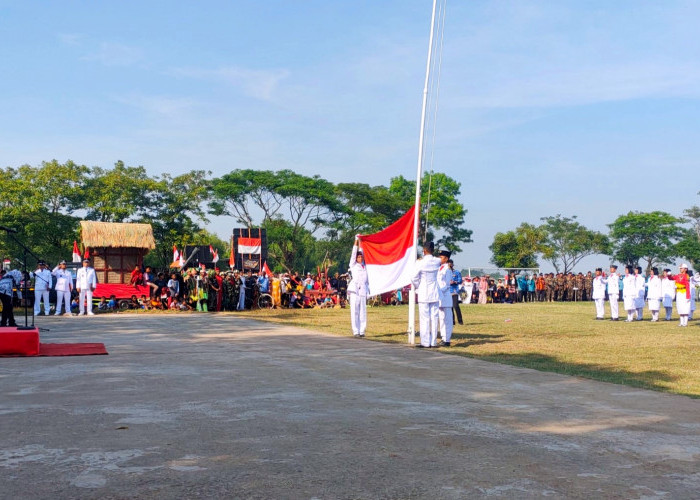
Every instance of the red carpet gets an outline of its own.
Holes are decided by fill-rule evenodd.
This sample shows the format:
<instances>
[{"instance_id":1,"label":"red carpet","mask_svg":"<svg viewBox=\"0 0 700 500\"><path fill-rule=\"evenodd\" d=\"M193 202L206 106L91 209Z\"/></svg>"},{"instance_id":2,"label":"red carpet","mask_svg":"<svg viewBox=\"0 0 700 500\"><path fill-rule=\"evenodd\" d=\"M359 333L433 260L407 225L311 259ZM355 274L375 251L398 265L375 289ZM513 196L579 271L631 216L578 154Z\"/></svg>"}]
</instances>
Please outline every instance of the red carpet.
<instances>
[{"instance_id":1,"label":"red carpet","mask_svg":"<svg viewBox=\"0 0 700 500\"><path fill-rule=\"evenodd\" d=\"M69 356L92 355L107 355L108 353L103 343L66 343L62 344L52 343L40 343L40 347L38 356Z\"/></svg>"},{"instance_id":2,"label":"red carpet","mask_svg":"<svg viewBox=\"0 0 700 500\"><path fill-rule=\"evenodd\" d=\"M38 354L0 354L0 357L29 357L42 356L46 357L51 356L71 356L94 355L108 355L104 343L65 343L61 344L51 343L40 343Z\"/></svg>"}]
</instances>

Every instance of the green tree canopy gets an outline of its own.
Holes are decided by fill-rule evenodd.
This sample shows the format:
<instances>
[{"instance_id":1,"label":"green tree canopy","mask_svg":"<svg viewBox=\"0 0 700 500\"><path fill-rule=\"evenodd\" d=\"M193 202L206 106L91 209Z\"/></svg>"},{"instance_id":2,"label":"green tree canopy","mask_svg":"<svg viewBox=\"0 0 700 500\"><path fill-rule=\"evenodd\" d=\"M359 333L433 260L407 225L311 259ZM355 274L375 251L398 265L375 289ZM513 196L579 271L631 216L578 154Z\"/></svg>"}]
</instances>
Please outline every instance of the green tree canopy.
<instances>
[{"instance_id":1,"label":"green tree canopy","mask_svg":"<svg viewBox=\"0 0 700 500\"><path fill-rule=\"evenodd\" d=\"M492 252L491 262L497 266L503 268L527 268L538 267L537 256L540 252L547 235L545 230L532 224L522 223L519 227L514 230L503 233L497 233L494 237L494 242L488 247Z\"/></svg>"},{"instance_id":2,"label":"green tree canopy","mask_svg":"<svg viewBox=\"0 0 700 500\"><path fill-rule=\"evenodd\" d=\"M557 272L567 273L573 270L580 261L587 256L601 253L605 254L609 252L609 240L607 236L599 232L594 231L587 228L576 221L577 216L565 217L558 215L541 218L544 223L540 227L546 234L545 240L541 246L541 251L544 258L551 262Z\"/></svg>"},{"instance_id":3,"label":"green tree canopy","mask_svg":"<svg viewBox=\"0 0 700 500\"><path fill-rule=\"evenodd\" d=\"M647 270L659 263L672 262L677 253L676 243L684 236L684 231L681 225L684 220L662 211L646 212L629 212L628 214L619 216L609 227L613 246L613 257L619 261L629 265L637 266L640 260L645 261Z\"/></svg>"}]
</instances>

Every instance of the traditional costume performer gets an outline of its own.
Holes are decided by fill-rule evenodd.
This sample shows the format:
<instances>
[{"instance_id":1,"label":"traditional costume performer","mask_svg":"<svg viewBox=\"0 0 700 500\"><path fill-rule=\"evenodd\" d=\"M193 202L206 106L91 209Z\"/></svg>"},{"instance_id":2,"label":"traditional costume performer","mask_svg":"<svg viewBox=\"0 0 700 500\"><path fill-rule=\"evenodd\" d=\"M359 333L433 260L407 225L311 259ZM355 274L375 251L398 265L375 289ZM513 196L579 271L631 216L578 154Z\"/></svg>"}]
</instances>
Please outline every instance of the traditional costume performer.
<instances>
[{"instance_id":1,"label":"traditional costume performer","mask_svg":"<svg viewBox=\"0 0 700 500\"><path fill-rule=\"evenodd\" d=\"M678 274L669 278L675 281L676 289L676 305L677 311L680 317L680 321L679 326L684 327L688 325L688 316L690 312L690 300L691 296L690 287L690 281L687 272L687 264L681 264Z\"/></svg>"},{"instance_id":2,"label":"traditional costume performer","mask_svg":"<svg viewBox=\"0 0 700 500\"><path fill-rule=\"evenodd\" d=\"M367 323L366 314L366 302L370 292L367 272L363 255L359 249L360 240L356 238L351 255L349 266L351 278L347 286L347 292L350 303L351 321L353 336L358 337L364 337Z\"/></svg>"}]
</instances>

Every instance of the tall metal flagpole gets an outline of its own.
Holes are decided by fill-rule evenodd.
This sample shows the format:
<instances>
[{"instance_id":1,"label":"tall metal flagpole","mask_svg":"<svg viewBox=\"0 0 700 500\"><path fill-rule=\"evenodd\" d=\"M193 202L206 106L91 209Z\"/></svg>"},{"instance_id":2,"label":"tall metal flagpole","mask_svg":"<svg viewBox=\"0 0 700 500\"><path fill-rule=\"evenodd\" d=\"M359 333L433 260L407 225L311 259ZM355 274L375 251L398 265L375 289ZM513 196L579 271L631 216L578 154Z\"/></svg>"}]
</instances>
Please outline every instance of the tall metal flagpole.
<instances>
[{"instance_id":1,"label":"tall metal flagpole","mask_svg":"<svg viewBox=\"0 0 700 500\"><path fill-rule=\"evenodd\" d=\"M414 240L416 251L420 247L418 241L419 222L420 214L420 204L421 184L423 164L423 155L425 127L427 102L432 54L436 10L437 0L433 0L429 41L428 57L427 58L425 82L423 93L421 119L419 141L418 155L416 185L414 227ZM412 284L409 299L408 340L409 344L415 344L415 288Z\"/></svg>"}]
</instances>

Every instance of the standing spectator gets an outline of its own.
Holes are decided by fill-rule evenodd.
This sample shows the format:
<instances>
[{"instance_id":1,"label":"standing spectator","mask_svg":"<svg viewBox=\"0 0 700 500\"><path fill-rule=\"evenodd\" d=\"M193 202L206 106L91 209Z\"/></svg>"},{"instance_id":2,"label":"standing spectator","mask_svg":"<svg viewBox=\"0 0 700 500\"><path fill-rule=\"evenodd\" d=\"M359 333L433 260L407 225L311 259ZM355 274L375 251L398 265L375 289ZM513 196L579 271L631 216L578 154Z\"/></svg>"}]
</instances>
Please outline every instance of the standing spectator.
<instances>
[{"instance_id":1,"label":"standing spectator","mask_svg":"<svg viewBox=\"0 0 700 500\"><path fill-rule=\"evenodd\" d=\"M528 276L527 285L528 286L527 293L527 301L530 302L535 302L536 284L535 276L534 273L532 277Z\"/></svg>"},{"instance_id":2,"label":"standing spectator","mask_svg":"<svg viewBox=\"0 0 700 500\"><path fill-rule=\"evenodd\" d=\"M524 302L526 298L527 294L528 286L528 277L523 275L522 275L517 278L517 302Z\"/></svg>"},{"instance_id":3,"label":"standing spectator","mask_svg":"<svg viewBox=\"0 0 700 500\"><path fill-rule=\"evenodd\" d=\"M65 311L64 316L72 316L70 307L71 293L73 289L73 281L72 274L66 268L66 261L62 260L56 267L51 274L56 277L55 292L56 290L56 304L55 315L57 316L61 315L62 306L64 303Z\"/></svg>"},{"instance_id":4,"label":"standing spectator","mask_svg":"<svg viewBox=\"0 0 700 500\"><path fill-rule=\"evenodd\" d=\"M93 304L92 303L93 293L96 287L97 283L95 271L90 265L90 259L83 259L82 266L77 272L76 283L76 288L79 293L79 316L85 315L85 311L87 310L87 315L91 316L95 314L92 311Z\"/></svg>"},{"instance_id":5,"label":"standing spectator","mask_svg":"<svg viewBox=\"0 0 700 500\"><path fill-rule=\"evenodd\" d=\"M246 282L246 278L243 273L240 273L238 280L238 285L238 291L239 289L237 310L241 311L245 309L245 305L246 289L248 285ZM252 286L252 283L249 284Z\"/></svg>"},{"instance_id":6,"label":"standing spectator","mask_svg":"<svg viewBox=\"0 0 700 500\"><path fill-rule=\"evenodd\" d=\"M197 277L196 282L196 310L202 312L208 312L208 294L209 282L206 271L202 269Z\"/></svg>"},{"instance_id":7,"label":"standing spectator","mask_svg":"<svg viewBox=\"0 0 700 500\"><path fill-rule=\"evenodd\" d=\"M0 269L0 301L2 304L2 314L0 323L0 327L4 327L8 326L13 327L17 327L13 312L13 289L20 284L22 277L22 273L17 270L8 270Z\"/></svg>"},{"instance_id":8,"label":"standing spectator","mask_svg":"<svg viewBox=\"0 0 700 500\"><path fill-rule=\"evenodd\" d=\"M543 274L541 272L535 281L535 285L537 296L537 301L542 302L545 300L546 282Z\"/></svg>"},{"instance_id":9,"label":"standing spectator","mask_svg":"<svg viewBox=\"0 0 700 500\"><path fill-rule=\"evenodd\" d=\"M478 295L478 304L487 304L487 297L489 285L488 280L486 276L482 276L479 280Z\"/></svg>"},{"instance_id":10,"label":"standing spectator","mask_svg":"<svg viewBox=\"0 0 700 500\"><path fill-rule=\"evenodd\" d=\"M169 293L171 298L178 297L180 296L180 284L176 273L172 273L171 278L167 283L167 288L169 289Z\"/></svg>"},{"instance_id":11,"label":"standing spectator","mask_svg":"<svg viewBox=\"0 0 700 500\"><path fill-rule=\"evenodd\" d=\"M592 300L593 277L589 270L584 278L584 300L588 301Z\"/></svg>"},{"instance_id":12,"label":"standing spectator","mask_svg":"<svg viewBox=\"0 0 700 500\"><path fill-rule=\"evenodd\" d=\"M452 277L450 283L450 291L452 299L452 321L454 326L455 320L455 315L459 325L463 325L463 319L459 304L460 302L459 294L462 281L462 276L460 271L454 269L454 264L452 259L449 259L448 262L450 270L452 273Z\"/></svg>"}]
</instances>

